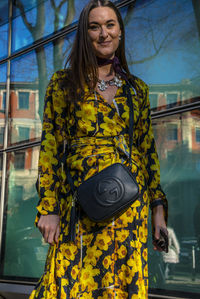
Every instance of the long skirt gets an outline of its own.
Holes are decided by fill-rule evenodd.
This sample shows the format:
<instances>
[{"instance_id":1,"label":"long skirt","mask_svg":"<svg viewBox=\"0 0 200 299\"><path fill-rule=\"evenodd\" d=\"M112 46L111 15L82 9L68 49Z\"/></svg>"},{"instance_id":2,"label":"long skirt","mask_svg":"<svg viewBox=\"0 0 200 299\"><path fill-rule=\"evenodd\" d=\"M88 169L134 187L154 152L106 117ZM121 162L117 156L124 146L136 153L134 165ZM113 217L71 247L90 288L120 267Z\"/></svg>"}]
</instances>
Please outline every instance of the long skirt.
<instances>
[{"instance_id":1,"label":"long skirt","mask_svg":"<svg viewBox=\"0 0 200 299\"><path fill-rule=\"evenodd\" d=\"M63 299L91 298L98 299L111 299L118 298L144 299L148 297L147 236L148 214L148 193L144 181L143 173L139 170L135 168L136 177L140 191L140 196L122 215L113 218L112 221L106 221L102 223L96 223L92 221L84 214L80 213L76 229L76 242L69 241L69 228L72 196L70 191L66 198L66 192L61 193L60 198L61 206L60 235L58 244L50 246L45 267L44 273L30 297L30 299L50 299L54 298ZM101 165L105 164L104 160Z\"/></svg>"}]
</instances>

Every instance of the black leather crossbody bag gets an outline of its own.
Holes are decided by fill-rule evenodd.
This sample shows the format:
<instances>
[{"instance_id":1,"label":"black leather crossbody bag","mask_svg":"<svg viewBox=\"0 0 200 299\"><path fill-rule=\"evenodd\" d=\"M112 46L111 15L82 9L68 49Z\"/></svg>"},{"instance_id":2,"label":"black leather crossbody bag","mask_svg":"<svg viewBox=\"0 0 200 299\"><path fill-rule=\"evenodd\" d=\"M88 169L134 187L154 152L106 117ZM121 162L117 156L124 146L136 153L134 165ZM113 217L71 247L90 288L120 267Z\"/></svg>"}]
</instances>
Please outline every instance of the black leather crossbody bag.
<instances>
[{"instance_id":1,"label":"black leather crossbody bag","mask_svg":"<svg viewBox=\"0 0 200 299\"><path fill-rule=\"evenodd\" d=\"M127 95L129 106L129 150L129 167L126 166L120 163L114 163L86 180L75 190L72 178L68 170L67 173L67 178L74 195L73 197L70 226L70 239L75 240L75 220L76 206L80 205L81 209L85 212L90 219L96 222L101 222L109 219L116 215L121 213L129 207L139 196L139 188L134 174L132 173L131 168L132 163L131 156L133 140L133 120L134 122L133 103L129 88L127 86Z\"/></svg>"}]
</instances>

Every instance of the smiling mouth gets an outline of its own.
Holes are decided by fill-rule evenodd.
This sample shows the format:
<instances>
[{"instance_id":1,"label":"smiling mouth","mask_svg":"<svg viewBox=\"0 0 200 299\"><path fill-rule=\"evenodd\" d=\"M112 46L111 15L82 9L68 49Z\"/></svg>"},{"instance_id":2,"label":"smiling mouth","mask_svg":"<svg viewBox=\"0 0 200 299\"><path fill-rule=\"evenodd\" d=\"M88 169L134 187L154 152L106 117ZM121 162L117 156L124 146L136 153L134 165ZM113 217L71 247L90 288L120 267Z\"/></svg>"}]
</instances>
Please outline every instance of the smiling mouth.
<instances>
[{"instance_id":1,"label":"smiling mouth","mask_svg":"<svg viewBox=\"0 0 200 299\"><path fill-rule=\"evenodd\" d=\"M109 46L111 42L99 42L99 45L102 46Z\"/></svg>"}]
</instances>

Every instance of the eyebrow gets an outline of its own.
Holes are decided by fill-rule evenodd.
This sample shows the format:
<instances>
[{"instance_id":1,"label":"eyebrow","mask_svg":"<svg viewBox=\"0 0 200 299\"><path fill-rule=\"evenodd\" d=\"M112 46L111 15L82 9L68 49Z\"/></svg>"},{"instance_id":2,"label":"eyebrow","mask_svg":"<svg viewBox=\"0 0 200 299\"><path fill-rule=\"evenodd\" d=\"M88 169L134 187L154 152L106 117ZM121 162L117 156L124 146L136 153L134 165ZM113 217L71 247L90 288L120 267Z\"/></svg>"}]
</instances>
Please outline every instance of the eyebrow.
<instances>
[{"instance_id":1,"label":"eyebrow","mask_svg":"<svg viewBox=\"0 0 200 299\"><path fill-rule=\"evenodd\" d=\"M107 19L106 23L112 22L116 22L116 20L112 19L108 20ZM88 23L90 24L88 25L93 24L100 24L98 22L92 21Z\"/></svg>"}]
</instances>

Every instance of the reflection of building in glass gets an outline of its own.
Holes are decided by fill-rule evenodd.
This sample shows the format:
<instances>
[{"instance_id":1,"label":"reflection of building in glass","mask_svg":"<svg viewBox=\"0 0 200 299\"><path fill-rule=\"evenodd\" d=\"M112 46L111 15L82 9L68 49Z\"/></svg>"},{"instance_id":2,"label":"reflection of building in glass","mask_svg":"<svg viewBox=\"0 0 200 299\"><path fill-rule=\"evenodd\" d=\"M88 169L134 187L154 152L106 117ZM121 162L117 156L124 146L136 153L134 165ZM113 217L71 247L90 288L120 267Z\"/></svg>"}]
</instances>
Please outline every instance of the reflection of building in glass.
<instances>
[{"instance_id":1,"label":"reflection of building in glass","mask_svg":"<svg viewBox=\"0 0 200 299\"><path fill-rule=\"evenodd\" d=\"M9 121L10 131L9 142L11 144L27 140L34 140L41 135L41 122L38 111L39 111L39 104L38 85L37 83L21 82L11 83L9 106ZM3 135L4 127L4 121L2 123L2 119L4 120L5 112L5 105L6 93L5 86L0 86L0 138L3 144L3 140L1 137Z\"/></svg>"},{"instance_id":2,"label":"reflection of building in glass","mask_svg":"<svg viewBox=\"0 0 200 299\"><path fill-rule=\"evenodd\" d=\"M150 93L151 106L155 115L159 115L159 110L163 111L158 118L153 117L153 127L155 135L158 153L160 158L161 170L161 179L162 185L169 199L169 224L175 229L177 236L180 241L180 262L176 268L177 272L184 273L192 272L192 261L189 257L192 256L193 245L197 243L194 231L193 220L194 210L199 200L200 188L199 190L200 160L200 109L193 106L185 112L181 112L182 105L199 102L200 86L194 81L185 81L178 84L156 85L151 86ZM163 112L168 110L175 111L176 114L166 115ZM188 257L186 260L183 258L186 253ZM187 243L187 248L184 247Z\"/></svg>"},{"instance_id":3,"label":"reflection of building in glass","mask_svg":"<svg viewBox=\"0 0 200 299\"><path fill-rule=\"evenodd\" d=\"M43 252L41 244L41 237L32 225L35 217L35 210L34 208L38 199L37 198L35 184L37 176L37 164L39 152L39 148L34 147L32 148L9 152L7 158L7 168L6 179L7 177L6 191L8 202L5 215L7 231L5 242L5 261L3 270L6 276L24 276L24 273L27 273L27 277L36 277L38 274L38 267L41 268L41 259L44 263L46 249L45 247L43 255L37 256L35 251ZM31 259L35 259L35 266L31 265ZM13 250L13 241L15 244L15 250Z\"/></svg>"},{"instance_id":4,"label":"reflection of building in glass","mask_svg":"<svg viewBox=\"0 0 200 299\"><path fill-rule=\"evenodd\" d=\"M3 146L4 135L5 119L5 114L6 100L6 96L5 83L0 83L0 146Z\"/></svg>"},{"instance_id":5,"label":"reflection of building in glass","mask_svg":"<svg viewBox=\"0 0 200 299\"><path fill-rule=\"evenodd\" d=\"M191 103L192 103L198 100L200 92L200 86L199 84L200 78L196 78L192 80L183 80L179 83L169 84L156 84L150 85L150 96L151 108L155 111L159 111L168 108L176 107L184 104Z\"/></svg>"},{"instance_id":6,"label":"reflection of building in glass","mask_svg":"<svg viewBox=\"0 0 200 299\"><path fill-rule=\"evenodd\" d=\"M157 143L163 145L160 147L159 145L159 153L161 158L165 158L170 155L170 152L175 149L179 145L186 146L190 152L196 153L200 151L200 110L192 110L183 114L179 114L179 116L177 119L177 114L164 119L158 119L153 122L154 126L155 136L157 140ZM197 86L196 80L191 81L189 80L185 80L178 84L168 84L150 85L150 99L151 105L153 112L155 112L166 109L180 106L181 105L195 102L199 100L200 88L198 84Z\"/></svg>"},{"instance_id":7,"label":"reflection of building in glass","mask_svg":"<svg viewBox=\"0 0 200 299\"><path fill-rule=\"evenodd\" d=\"M200 149L200 110L195 110L187 112L180 114L178 118L177 115L174 115L169 118L163 119L158 119L153 122L155 134L157 140L157 144L159 144L159 154L162 159L167 158L171 151L175 150L179 146L183 146L188 149L188 151L194 154L199 153Z\"/></svg>"}]
</instances>

